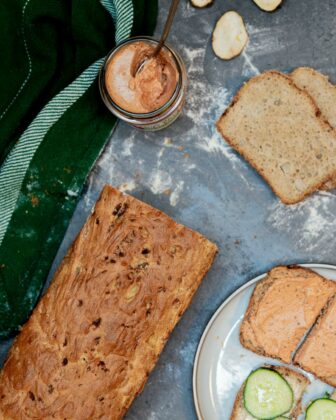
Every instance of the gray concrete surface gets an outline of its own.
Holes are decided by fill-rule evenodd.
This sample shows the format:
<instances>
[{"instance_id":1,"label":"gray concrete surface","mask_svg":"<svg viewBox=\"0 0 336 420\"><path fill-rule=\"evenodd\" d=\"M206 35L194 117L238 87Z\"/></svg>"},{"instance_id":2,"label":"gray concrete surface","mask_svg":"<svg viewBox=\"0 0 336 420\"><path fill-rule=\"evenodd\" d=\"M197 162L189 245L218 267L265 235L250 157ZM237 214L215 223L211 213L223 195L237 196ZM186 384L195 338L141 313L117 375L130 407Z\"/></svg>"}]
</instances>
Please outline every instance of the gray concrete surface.
<instances>
[{"instance_id":1,"label":"gray concrete surface","mask_svg":"<svg viewBox=\"0 0 336 420\"><path fill-rule=\"evenodd\" d=\"M336 200L335 191L317 193L298 205L284 206L257 173L224 142L216 132L214 124L244 80L267 69L289 71L298 66L312 66L328 74L336 83L336 0L284 0L282 8L271 14L263 12L250 0L215 0L212 7L201 10L193 9L186 0L182 0L179 8L170 42L181 54L187 66L189 85L186 105L182 116L170 127L157 133L143 133L120 123L106 149L96 165L70 225L52 269L51 277L69 245L81 227L104 184L110 183L164 211L178 221L199 231L218 244L220 251L213 267L201 286L191 306L173 333L141 396L135 401L126 418L130 420L195 419L192 392L192 373L193 361L199 339L209 319L221 302L245 282L277 264L308 262L336 263L336 218ZM216 21L225 11L233 9L241 13L247 25L250 41L244 53L229 63L214 57L211 46L211 34ZM169 0L161 0L158 34L169 5ZM2 346L2 359L8 345Z\"/></svg>"}]
</instances>

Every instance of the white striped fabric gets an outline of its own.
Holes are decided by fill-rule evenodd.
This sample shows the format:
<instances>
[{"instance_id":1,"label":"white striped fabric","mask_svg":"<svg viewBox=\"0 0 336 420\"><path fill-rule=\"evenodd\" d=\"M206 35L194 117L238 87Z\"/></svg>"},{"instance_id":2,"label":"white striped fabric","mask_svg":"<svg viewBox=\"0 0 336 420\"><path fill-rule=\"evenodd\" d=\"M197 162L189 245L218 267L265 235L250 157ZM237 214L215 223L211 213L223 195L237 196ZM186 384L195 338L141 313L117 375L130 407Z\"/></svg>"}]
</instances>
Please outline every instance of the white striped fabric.
<instances>
[{"instance_id":1,"label":"white striped fabric","mask_svg":"<svg viewBox=\"0 0 336 420\"><path fill-rule=\"evenodd\" d=\"M24 178L31 162L38 148L49 130L76 101L84 94L94 81L98 73L104 59L102 58L94 63L86 70L73 82L50 101L40 112L21 136L16 144L10 152L0 169L0 247L15 209ZM130 36L133 23L133 5L132 0L100 0L105 8L110 12L115 23L116 31L116 43L120 42L124 39Z\"/></svg>"},{"instance_id":2,"label":"white striped fabric","mask_svg":"<svg viewBox=\"0 0 336 420\"><path fill-rule=\"evenodd\" d=\"M66 111L70 107L79 99L92 83L96 76L102 63L103 59L100 59L85 71L71 84L52 99L42 110L33 121L22 135L7 157L0 170L0 245L2 241L15 208L16 204L24 178L33 157L43 139L49 130L61 117Z\"/></svg>"},{"instance_id":3,"label":"white striped fabric","mask_svg":"<svg viewBox=\"0 0 336 420\"><path fill-rule=\"evenodd\" d=\"M133 4L131 0L115 0L111 2L110 0L101 0L102 5L110 12L114 21L116 29L116 33L115 38L116 44L118 44L130 36L133 23L134 13L133 8Z\"/></svg>"}]
</instances>

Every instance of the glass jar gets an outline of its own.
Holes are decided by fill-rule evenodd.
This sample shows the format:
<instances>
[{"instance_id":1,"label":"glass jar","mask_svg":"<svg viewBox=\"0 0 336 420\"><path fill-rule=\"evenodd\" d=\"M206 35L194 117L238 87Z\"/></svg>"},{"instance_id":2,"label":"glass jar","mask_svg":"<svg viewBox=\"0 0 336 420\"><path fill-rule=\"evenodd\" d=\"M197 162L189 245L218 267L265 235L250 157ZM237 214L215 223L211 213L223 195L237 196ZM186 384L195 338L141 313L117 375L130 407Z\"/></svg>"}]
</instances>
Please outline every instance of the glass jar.
<instances>
[{"instance_id":1,"label":"glass jar","mask_svg":"<svg viewBox=\"0 0 336 420\"><path fill-rule=\"evenodd\" d=\"M181 113L185 100L187 79L185 66L181 58L178 53L165 43L165 47L171 55L175 63L178 74L178 78L175 90L169 100L158 109L147 113L133 113L126 110L117 105L112 99L109 94L106 86L105 77L107 65L117 52L126 44L141 41L151 44L155 47L159 42L151 37L133 37L121 43L108 54L101 69L99 77L99 87L102 98L105 104L112 113L120 119L137 128L150 131L154 131L162 129L166 127L175 121Z\"/></svg>"}]
</instances>

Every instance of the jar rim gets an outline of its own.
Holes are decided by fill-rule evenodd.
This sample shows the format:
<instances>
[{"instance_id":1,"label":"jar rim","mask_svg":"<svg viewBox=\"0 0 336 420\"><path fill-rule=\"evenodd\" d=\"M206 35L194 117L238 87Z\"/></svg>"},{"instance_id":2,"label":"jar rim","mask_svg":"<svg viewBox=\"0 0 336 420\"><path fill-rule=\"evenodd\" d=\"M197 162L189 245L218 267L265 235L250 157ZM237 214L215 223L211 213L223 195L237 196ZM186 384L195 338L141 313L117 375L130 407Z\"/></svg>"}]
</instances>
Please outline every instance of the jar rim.
<instances>
[{"instance_id":1,"label":"jar rim","mask_svg":"<svg viewBox=\"0 0 336 420\"><path fill-rule=\"evenodd\" d=\"M159 108L153 111L145 113L136 113L128 111L118 105L111 97L106 89L105 78L105 72L107 64L111 59L124 45L139 41L148 41L158 45L159 41L153 37L147 36L134 36L136 37L131 37L120 43L108 53L101 67L99 75L99 87L101 95L104 101L108 100L109 104L122 116L133 119L146 119L155 117L163 112L172 105L178 96L182 86L182 75L181 60L178 54L169 44L165 43L164 46L172 55L177 69L179 77L174 91L172 95L167 102L166 102Z\"/></svg>"}]
</instances>

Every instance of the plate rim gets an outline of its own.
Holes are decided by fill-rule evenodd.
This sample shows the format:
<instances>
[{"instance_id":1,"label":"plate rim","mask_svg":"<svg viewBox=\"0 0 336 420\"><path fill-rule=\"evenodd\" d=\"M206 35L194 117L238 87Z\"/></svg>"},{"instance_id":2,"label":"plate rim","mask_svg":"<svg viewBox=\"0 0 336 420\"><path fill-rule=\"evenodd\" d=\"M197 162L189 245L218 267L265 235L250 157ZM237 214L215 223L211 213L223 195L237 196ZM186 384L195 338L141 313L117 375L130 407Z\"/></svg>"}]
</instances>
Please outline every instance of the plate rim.
<instances>
[{"instance_id":1,"label":"plate rim","mask_svg":"<svg viewBox=\"0 0 336 420\"><path fill-rule=\"evenodd\" d=\"M192 388L193 386L193 398L196 415L198 420L205 420L201 412L197 390L196 382L197 372L199 364L199 360L203 345L207 337L208 333L219 314L223 309L234 297L247 288L255 283L259 281L266 276L269 270L255 277L247 282L241 286L225 299L220 305L211 317L206 326L198 343L197 350L194 358L193 367ZM319 263L300 263L296 264L289 264L285 266L299 266L308 268L312 268L331 269L336 271L336 265ZM276 265L273 267L280 266L281 265Z\"/></svg>"}]
</instances>

